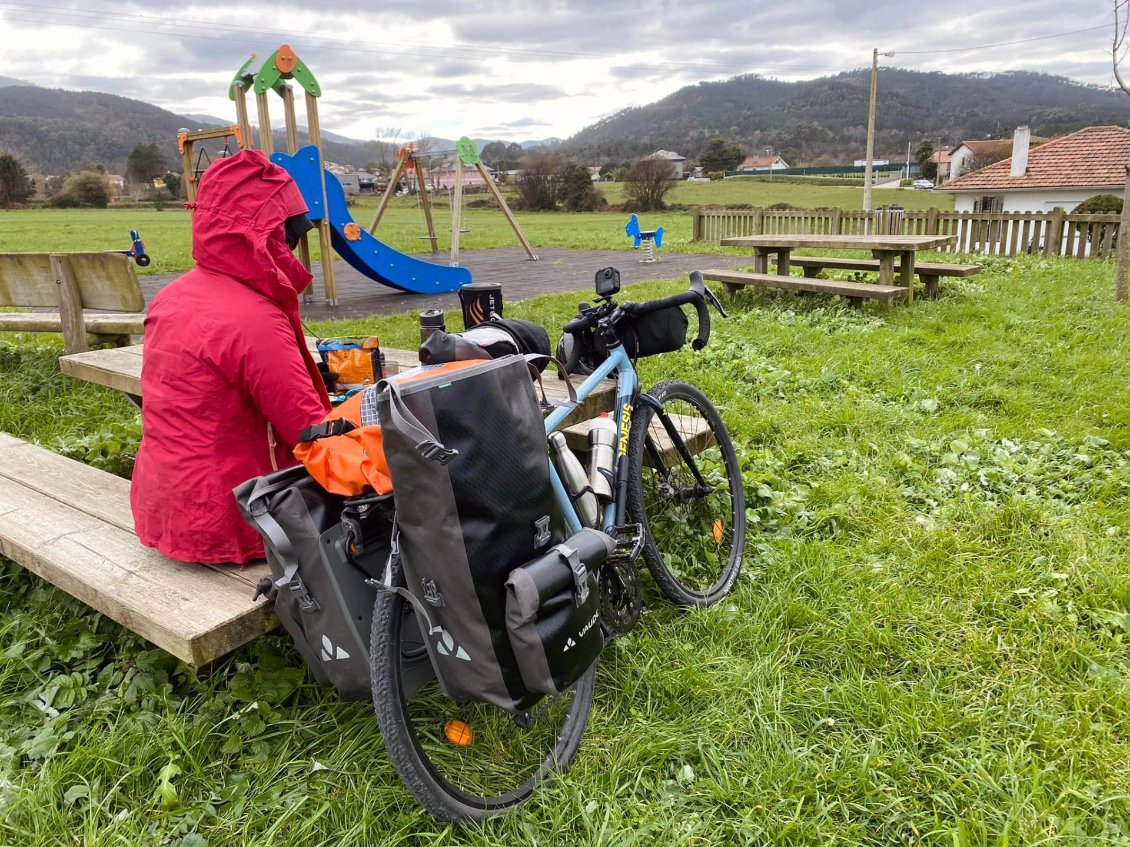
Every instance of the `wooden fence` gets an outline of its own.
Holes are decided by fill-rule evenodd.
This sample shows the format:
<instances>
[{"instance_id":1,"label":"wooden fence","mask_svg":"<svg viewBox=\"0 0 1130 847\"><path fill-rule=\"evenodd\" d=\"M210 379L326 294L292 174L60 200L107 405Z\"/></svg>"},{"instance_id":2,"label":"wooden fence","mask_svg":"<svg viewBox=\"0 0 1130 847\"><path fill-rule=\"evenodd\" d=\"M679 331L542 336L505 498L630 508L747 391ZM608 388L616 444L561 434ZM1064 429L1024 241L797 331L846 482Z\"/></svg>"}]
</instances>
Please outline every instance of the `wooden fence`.
<instances>
[{"instance_id":1,"label":"wooden fence","mask_svg":"<svg viewBox=\"0 0 1130 847\"><path fill-rule=\"evenodd\" d=\"M693 241L716 241L729 237L765 234L859 234L957 235L957 241L942 252L1013 256L1022 253L1105 259L1113 256L1120 216L1116 214L1069 214L1058 208L1050 212L1004 213L924 211L882 210L871 212L835 209L803 210L750 209L744 210L696 207L693 211Z\"/></svg>"}]
</instances>

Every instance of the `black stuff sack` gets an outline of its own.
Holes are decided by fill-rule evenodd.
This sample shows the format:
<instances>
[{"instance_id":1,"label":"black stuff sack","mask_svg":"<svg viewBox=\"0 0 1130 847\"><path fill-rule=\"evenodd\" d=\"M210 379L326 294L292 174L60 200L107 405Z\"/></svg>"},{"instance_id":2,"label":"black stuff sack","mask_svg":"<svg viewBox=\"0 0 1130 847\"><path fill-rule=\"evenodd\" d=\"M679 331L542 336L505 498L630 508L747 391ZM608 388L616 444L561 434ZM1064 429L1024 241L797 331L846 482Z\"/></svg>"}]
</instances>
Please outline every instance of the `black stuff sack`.
<instances>
[{"instance_id":1,"label":"black stuff sack","mask_svg":"<svg viewBox=\"0 0 1130 847\"><path fill-rule=\"evenodd\" d=\"M549 478L546 435L525 359L516 355L472 363L429 379L426 370L405 381L398 375L380 385L378 399L386 456L396 494L396 521L402 570L438 678L448 698L480 700L516 713L528 709L543 695L526 684L506 626L506 581L514 569L543 555L565 538Z\"/></svg>"},{"instance_id":2,"label":"black stuff sack","mask_svg":"<svg viewBox=\"0 0 1130 847\"><path fill-rule=\"evenodd\" d=\"M475 359L499 358L508 355L534 355L545 358L535 362L539 371L543 371L548 363L551 352L548 334L544 328L530 320L493 318L460 333L433 332L419 348L420 361L424 364L434 364Z\"/></svg>"},{"instance_id":3,"label":"black stuff sack","mask_svg":"<svg viewBox=\"0 0 1130 847\"><path fill-rule=\"evenodd\" d=\"M392 524L391 496L372 496L347 499L329 493L299 465L246 481L233 491L244 517L262 535L271 575L262 579L255 594L273 600L275 613L319 683L336 688L343 700L367 700L371 695L368 648L375 589L367 582L381 577L390 552Z\"/></svg>"},{"instance_id":4,"label":"black stuff sack","mask_svg":"<svg viewBox=\"0 0 1130 847\"><path fill-rule=\"evenodd\" d=\"M603 648L603 636L599 620L599 601L596 571L607 559L614 547L613 538L598 530L585 528L552 548L547 553L513 570L507 580L506 617L509 637L524 683L529 689L548 695L559 695L575 683L596 660Z\"/></svg>"}]
</instances>

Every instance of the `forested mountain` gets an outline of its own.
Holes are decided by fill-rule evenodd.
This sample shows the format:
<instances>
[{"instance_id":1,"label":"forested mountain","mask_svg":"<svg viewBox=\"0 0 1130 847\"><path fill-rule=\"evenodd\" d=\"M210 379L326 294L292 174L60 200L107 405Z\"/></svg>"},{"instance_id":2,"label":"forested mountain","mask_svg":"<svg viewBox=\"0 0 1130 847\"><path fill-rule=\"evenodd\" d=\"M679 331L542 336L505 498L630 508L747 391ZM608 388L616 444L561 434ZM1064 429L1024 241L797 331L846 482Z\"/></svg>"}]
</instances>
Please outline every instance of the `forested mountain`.
<instances>
[{"instance_id":1,"label":"forested mountain","mask_svg":"<svg viewBox=\"0 0 1130 847\"><path fill-rule=\"evenodd\" d=\"M869 71L853 71L819 79L788 83L751 75L688 86L653 104L626 109L587 128L552 149L594 164L621 161L663 147L693 159L717 136L754 154L770 147L792 164L841 164L864 156ZM962 140L1009 134L1018 123L1030 123L1033 133L1047 138L1089 125L1126 124L1130 118L1130 98L1063 78L1031 73L949 75L884 68L880 70L877 118L877 156L897 160L904 158L908 140L915 148L921 140L950 146ZM0 76L0 149L12 150L40 173L55 174L74 169L84 160L101 163L122 174L128 154L140 142L158 143L173 170L181 170L175 137L179 127L201 128L201 116L178 115L144 102L108 94L47 89ZM326 159L354 167L395 156L395 145L353 141L327 133L324 145ZM282 134L276 131L276 148L284 148Z\"/></svg>"},{"instance_id":2,"label":"forested mountain","mask_svg":"<svg viewBox=\"0 0 1130 847\"><path fill-rule=\"evenodd\" d=\"M176 138L179 128L203 129L211 124L196 117L179 115L138 100L98 92L49 89L25 84L7 85L0 83L0 150L12 151L42 174L60 174L76 168L84 161L106 164L111 172L124 173L127 156L138 143L157 143L165 155L170 168L179 172L182 168ZM372 143L344 143L326 138L323 146L327 159L358 167L364 166L376 148ZM276 130L276 149L285 149L285 135ZM222 148L222 141L207 142L208 151L214 154Z\"/></svg>"},{"instance_id":3,"label":"forested mountain","mask_svg":"<svg viewBox=\"0 0 1130 847\"><path fill-rule=\"evenodd\" d=\"M560 151L596 161L625 159L658 149L674 150L691 159L703 151L711 139L719 136L753 154L771 147L791 164L839 164L864 157L870 72L863 69L818 79L788 83L751 75L688 86L655 103L624 110L583 130L565 141ZM1130 118L1130 97L1059 77L1025 72L955 75L882 68L878 78L876 155L894 160L905 158L907 141L916 147L923 140L944 145L1001 134L1009 137L1017 124L1030 123L1033 133L1047 138L1097 123L1125 125Z\"/></svg>"}]
</instances>

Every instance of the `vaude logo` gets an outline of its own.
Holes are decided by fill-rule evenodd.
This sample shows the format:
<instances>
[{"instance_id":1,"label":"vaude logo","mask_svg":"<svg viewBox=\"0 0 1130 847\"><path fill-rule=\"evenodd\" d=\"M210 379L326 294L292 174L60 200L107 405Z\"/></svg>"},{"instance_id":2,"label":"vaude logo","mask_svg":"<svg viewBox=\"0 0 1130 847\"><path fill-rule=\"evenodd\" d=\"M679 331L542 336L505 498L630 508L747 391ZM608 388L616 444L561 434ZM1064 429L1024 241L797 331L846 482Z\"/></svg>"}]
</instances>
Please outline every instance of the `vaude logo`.
<instances>
[{"instance_id":1,"label":"vaude logo","mask_svg":"<svg viewBox=\"0 0 1130 847\"><path fill-rule=\"evenodd\" d=\"M339 646L335 646L327 636L323 634L321 641L321 659L325 662L337 660L342 660L351 658L350 654Z\"/></svg>"},{"instance_id":2,"label":"vaude logo","mask_svg":"<svg viewBox=\"0 0 1130 847\"><path fill-rule=\"evenodd\" d=\"M451 633L439 626L433 626L428 634L437 635L437 640L436 649L443 656L452 655L459 659L470 662L471 658L462 646L457 645Z\"/></svg>"},{"instance_id":3,"label":"vaude logo","mask_svg":"<svg viewBox=\"0 0 1130 847\"><path fill-rule=\"evenodd\" d=\"M594 626L598 619L599 615L599 610L590 619L579 632L577 636L578 639L583 638L588 631ZM577 645L572 637L569 637L562 652L566 652Z\"/></svg>"}]
</instances>

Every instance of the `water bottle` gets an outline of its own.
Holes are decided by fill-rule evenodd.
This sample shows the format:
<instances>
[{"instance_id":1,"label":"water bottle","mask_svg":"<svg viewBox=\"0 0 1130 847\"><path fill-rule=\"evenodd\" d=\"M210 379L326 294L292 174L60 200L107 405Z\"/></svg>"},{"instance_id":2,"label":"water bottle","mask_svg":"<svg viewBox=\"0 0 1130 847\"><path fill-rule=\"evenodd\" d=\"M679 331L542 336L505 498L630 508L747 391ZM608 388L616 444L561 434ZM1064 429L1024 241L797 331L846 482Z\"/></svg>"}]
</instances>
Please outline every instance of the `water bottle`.
<instances>
[{"instance_id":1,"label":"water bottle","mask_svg":"<svg viewBox=\"0 0 1130 847\"><path fill-rule=\"evenodd\" d=\"M591 421L589 433L589 457L588 480L589 486L599 500L606 503L612 500L612 483L614 478L615 448L618 432L618 428L608 412Z\"/></svg>"},{"instance_id":2,"label":"water bottle","mask_svg":"<svg viewBox=\"0 0 1130 847\"><path fill-rule=\"evenodd\" d=\"M436 308L432 308L420 313L419 317L420 331L420 341L421 345L425 343L430 335L437 330L446 332L444 317L442 310Z\"/></svg>"},{"instance_id":3,"label":"water bottle","mask_svg":"<svg viewBox=\"0 0 1130 847\"><path fill-rule=\"evenodd\" d=\"M588 481L581 463L568 447L564 435L559 432L553 432L548 437L549 444L553 448L555 464L566 490L572 499L583 524L591 528L596 528L599 522L599 506L596 496L588 485Z\"/></svg>"}]
</instances>

